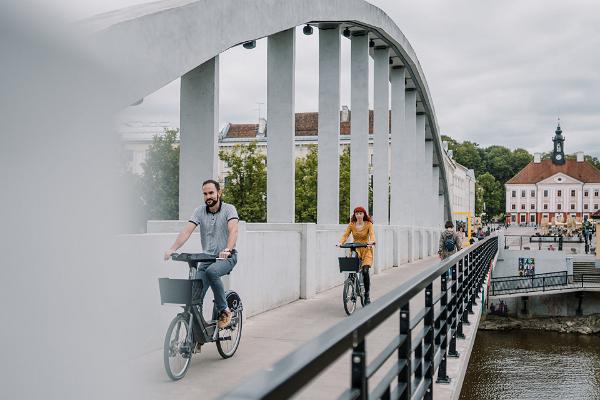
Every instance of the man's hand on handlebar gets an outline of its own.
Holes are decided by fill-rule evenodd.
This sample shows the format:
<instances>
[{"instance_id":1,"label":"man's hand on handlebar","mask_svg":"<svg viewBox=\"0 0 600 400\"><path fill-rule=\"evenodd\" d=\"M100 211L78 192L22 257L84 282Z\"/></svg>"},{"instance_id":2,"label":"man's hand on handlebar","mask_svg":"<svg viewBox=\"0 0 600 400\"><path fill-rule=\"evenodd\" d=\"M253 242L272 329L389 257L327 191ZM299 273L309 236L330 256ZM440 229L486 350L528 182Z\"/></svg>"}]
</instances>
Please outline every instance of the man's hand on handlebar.
<instances>
[{"instance_id":1,"label":"man's hand on handlebar","mask_svg":"<svg viewBox=\"0 0 600 400\"><path fill-rule=\"evenodd\" d=\"M166 261L170 259L173 254L175 254L176 250L168 249L164 254L164 260Z\"/></svg>"},{"instance_id":2,"label":"man's hand on handlebar","mask_svg":"<svg viewBox=\"0 0 600 400\"><path fill-rule=\"evenodd\" d=\"M230 249L226 248L219 253L218 258L223 259L225 259L231 256L232 253Z\"/></svg>"}]
</instances>

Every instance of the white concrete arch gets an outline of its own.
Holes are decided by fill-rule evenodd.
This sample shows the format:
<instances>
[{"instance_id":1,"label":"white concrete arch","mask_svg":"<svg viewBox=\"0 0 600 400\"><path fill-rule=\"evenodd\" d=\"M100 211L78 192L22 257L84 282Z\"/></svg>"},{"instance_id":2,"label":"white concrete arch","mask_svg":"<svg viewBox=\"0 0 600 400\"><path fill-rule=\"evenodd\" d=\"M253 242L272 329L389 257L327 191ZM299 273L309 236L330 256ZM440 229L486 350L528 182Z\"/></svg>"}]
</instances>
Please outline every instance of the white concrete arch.
<instances>
[{"instance_id":1,"label":"white concrete arch","mask_svg":"<svg viewBox=\"0 0 600 400\"><path fill-rule=\"evenodd\" d=\"M423 133L433 141L433 167L439 169L440 185L439 189L444 203L444 214L450 217L451 213L439 131L434 108L425 77L416 55L410 44L393 20L380 9L362 0L252 0L224 0L216 2L212 0L165 0L107 13L82 21L82 25L91 35L92 41L99 47L110 64L128 77L128 84L119 95L117 101L120 107L126 107L170 82L191 72L207 73L198 70L199 66L208 67L210 73L214 73L215 65L206 62L214 60L218 63L218 55L232 47L250 40L267 37L274 39L292 28L307 23L339 23L352 26L354 30L364 29L390 47L390 56L394 57L395 63L404 65L402 76L410 77L407 89L414 87L417 96L407 96L417 100L416 112L424 113L428 129ZM394 82L394 72L390 71L393 92ZM424 125L421 121L418 126L422 130ZM394 99L392 99L392 114L394 111ZM207 87L197 87L200 92ZM415 105L406 109L415 110ZM417 163L414 168L423 166Z\"/></svg>"}]
</instances>

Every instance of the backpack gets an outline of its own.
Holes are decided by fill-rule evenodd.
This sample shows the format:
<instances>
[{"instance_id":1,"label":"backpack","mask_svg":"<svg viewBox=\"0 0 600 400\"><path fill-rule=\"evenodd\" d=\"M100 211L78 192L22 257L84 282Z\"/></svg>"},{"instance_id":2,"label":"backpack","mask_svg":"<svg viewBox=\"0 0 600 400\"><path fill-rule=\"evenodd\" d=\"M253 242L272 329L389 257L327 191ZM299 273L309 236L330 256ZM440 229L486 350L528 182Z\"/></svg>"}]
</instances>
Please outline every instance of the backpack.
<instances>
[{"instance_id":1,"label":"backpack","mask_svg":"<svg viewBox=\"0 0 600 400\"><path fill-rule=\"evenodd\" d=\"M443 246L446 252L450 252L454 251L456 247L456 243L453 234L447 236L446 237L443 243Z\"/></svg>"}]
</instances>

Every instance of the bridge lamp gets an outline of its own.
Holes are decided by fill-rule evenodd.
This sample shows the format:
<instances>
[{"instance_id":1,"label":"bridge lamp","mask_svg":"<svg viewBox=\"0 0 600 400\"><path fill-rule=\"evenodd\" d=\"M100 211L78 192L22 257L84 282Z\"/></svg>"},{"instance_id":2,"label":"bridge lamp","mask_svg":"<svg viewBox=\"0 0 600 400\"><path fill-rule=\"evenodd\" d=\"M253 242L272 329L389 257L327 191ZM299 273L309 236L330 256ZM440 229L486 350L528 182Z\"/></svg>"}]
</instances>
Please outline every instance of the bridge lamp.
<instances>
[{"instance_id":1,"label":"bridge lamp","mask_svg":"<svg viewBox=\"0 0 600 400\"><path fill-rule=\"evenodd\" d=\"M313 33L313 27L308 24L306 24L303 28L303 33L306 35L312 35Z\"/></svg>"},{"instance_id":2,"label":"bridge lamp","mask_svg":"<svg viewBox=\"0 0 600 400\"><path fill-rule=\"evenodd\" d=\"M256 42L257 41L253 40L251 41L250 41L243 43L243 47L246 49L254 49L256 46Z\"/></svg>"},{"instance_id":3,"label":"bridge lamp","mask_svg":"<svg viewBox=\"0 0 600 400\"><path fill-rule=\"evenodd\" d=\"M345 36L347 38L351 37L350 36L350 31L348 27L346 27L343 32L343 36Z\"/></svg>"},{"instance_id":4,"label":"bridge lamp","mask_svg":"<svg viewBox=\"0 0 600 400\"><path fill-rule=\"evenodd\" d=\"M373 39L372 38L369 42L369 47L372 48L375 46L375 43Z\"/></svg>"}]
</instances>

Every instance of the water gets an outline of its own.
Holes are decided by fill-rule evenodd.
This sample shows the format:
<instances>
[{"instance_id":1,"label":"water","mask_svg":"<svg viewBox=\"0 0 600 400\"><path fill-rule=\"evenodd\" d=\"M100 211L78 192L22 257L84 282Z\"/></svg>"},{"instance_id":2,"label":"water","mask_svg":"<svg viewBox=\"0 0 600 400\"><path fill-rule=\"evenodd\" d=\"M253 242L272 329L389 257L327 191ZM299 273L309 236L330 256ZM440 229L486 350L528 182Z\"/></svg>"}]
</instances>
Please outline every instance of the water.
<instances>
[{"instance_id":1,"label":"water","mask_svg":"<svg viewBox=\"0 0 600 400\"><path fill-rule=\"evenodd\" d=\"M508 332L478 331L477 336L460 396L460 400L549 400L553 399L568 400L600 400L600 337L539 331L512 331Z\"/></svg>"}]
</instances>

